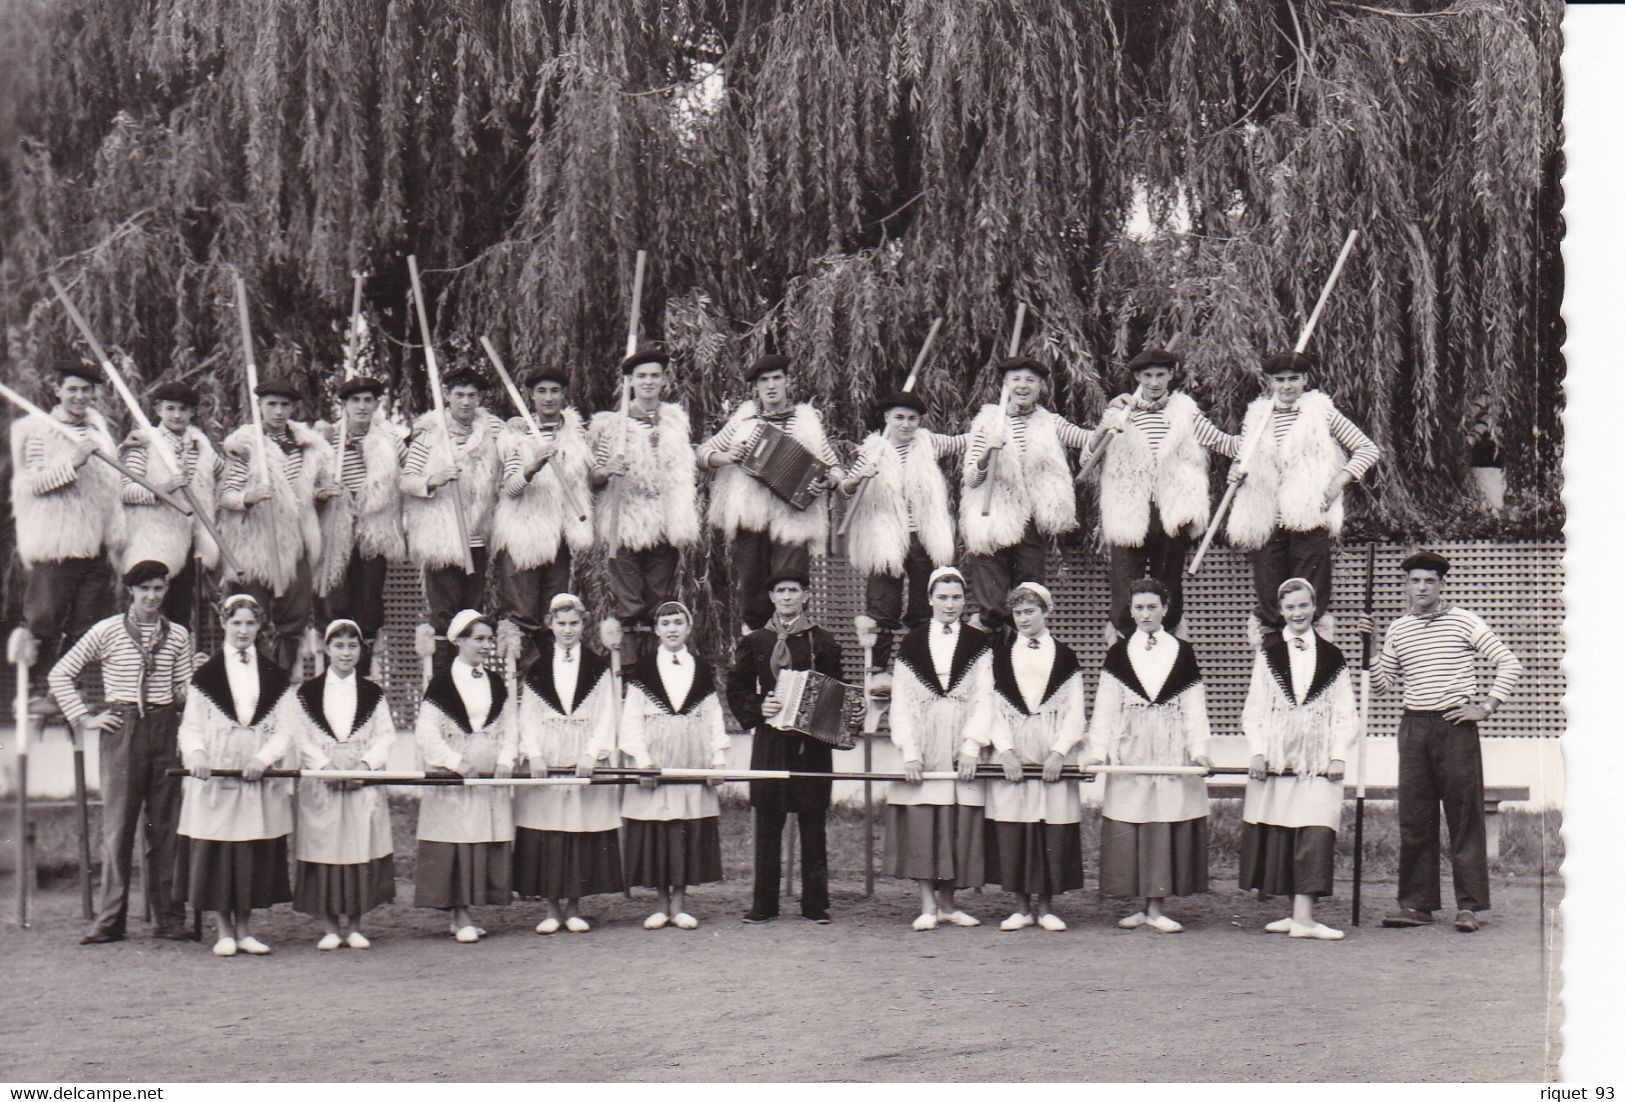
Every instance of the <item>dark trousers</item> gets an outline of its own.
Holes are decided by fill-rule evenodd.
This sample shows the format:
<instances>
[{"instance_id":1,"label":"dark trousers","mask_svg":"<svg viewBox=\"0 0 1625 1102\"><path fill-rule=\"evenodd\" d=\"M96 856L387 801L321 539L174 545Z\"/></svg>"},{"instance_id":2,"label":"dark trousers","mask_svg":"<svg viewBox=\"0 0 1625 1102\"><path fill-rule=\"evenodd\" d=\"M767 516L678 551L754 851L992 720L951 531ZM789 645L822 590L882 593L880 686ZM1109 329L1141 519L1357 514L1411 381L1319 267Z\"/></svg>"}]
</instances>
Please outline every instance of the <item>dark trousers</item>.
<instances>
[{"instance_id":1,"label":"dark trousers","mask_svg":"<svg viewBox=\"0 0 1625 1102\"><path fill-rule=\"evenodd\" d=\"M1277 591L1281 583L1292 577L1302 577L1315 587L1317 617L1330 608L1332 587L1332 538L1326 527L1300 532L1277 527L1263 547L1252 553L1252 565L1257 605L1256 614L1264 630L1266 644L1273 642L1285 625L1280 613Z\"/></svg>"},{"instance_id":2,"label":"dark trousers","mask_svg":"<svg viewBox=\"0 0 1625 1102\"><path fill-rule=\"evenodd\" d=\"M359 549L353 549L344 573L326 596L326 617L329 621L340 618L351 619L359 625L365 638L369 643L383 627L385 619L384 592L389 566L387 558L364 556Z\"/></svg>"},{"instance_id":3,"label":"dark trousers","mask_svg":"<svg viewBox=\"0 0 1625 1102\"><path fill-rule=\"evenodd\" d=\"M675 587L679 553L675 547L664 543L633 552L622 547L615 558L607 560L607 570L615 617L627 628L637 623L650 621L655 608L664 601L676 599Z\"/></svg>"},{"instance_id":4,"label":"dark trousers","mask_svg":"<svg viewBox=\"0 0 1625 1102\"><path fill-rule=\"evenodd\" d=\"M266 612L266 621L262 624L258 637L260 649L280 667L294 674L296 680L303 676L295 667L303 634L313 621L315 610L311 564L302 558L293 578L280 597L274 594L271 586L256 580L241 580L232 587L232 591L252 595Z\"/></svg>"},{"instance_id":5,"label":"dark trousers","mask_svg":"<svg viewBox=\"0 0 1625 1102\"><path fill-rule=\"evenodd\" d=\"M988 554L966 555L964 571L969 588L969 604L972 610L980 611L984 627L993 628L1011 623L1006 603L1010 589L1016 584L1025 581L1045 582L1046 542L1030 520L1021 539L1016 543Z\"/></svg>"},{"instance_id":6,"label":"dark trousers","mask_svg":"<svg viewBox=\"0 0 1625 1102\"><path fill-rule=\"evenodd\" d=\"M754 812L754 863L753 912L762 915L778 915L782 865L782 840L787 811L756 808ZM801 849L801 913L808 916L827 915L829 904L826 828L827 809L820 808L797 812Z\"/></svg>"},{"instance_id":7,"label":"dark trousers","mask_svg":"<svg viewBox=\"0 0 1625 1102\"><path fill-rule=\"evenodd\" d=\"M1133 582L1148 577L1160 580L1169 591L1169 607L1164 621L1166 629L1171 632L1180 624L1183 613L1183 573L1190 540L1183 532L1173 536L1165 534L1157 508L1152 504L1146 538L1139 547L1111 545L1108 550L1108 574L1110 589L1110 620L1123 635L1131 634L1136 626L1130 612L1130 587Z\"/></svg>"},{"instance_id":8,"label":"dark trousers","mask_svg":"<svg viewBox=\"0 0 1625 1102\"><path fill-rule=\"evenodd\" d=\"M1490 907L1482 761L1478 731L1475 723L1452 724L1437 714L1405 711L1398 731L1400 843L1398 901L1401 907L1430 912L1440 907L1440 804L1449 830L1453 886L1458 910L1481 911Z\"/></svg>"},{"instance_id":9,"label":"dark trousers","mask_svg":"<svg viewBox=\"0 0 1625 1102\"><path fill-rule=\"evenodd\" d=\"M782 573L796 573L806 576L810 573L810 550L806 544L783 543L772 538L768 533L740 529L733 542L730 553L730 565L734 581L736 602L747 631L759 630L772 618L774 607L766 588L768 579Z\"/></svg>"},{"instance_id":10,"label":"dark trousers","mask_svg":"<svg viewBox=\"0 0 1625 1102\"><path fill-rule=\"evenodd\" d=\"M519 569L506 551L499 552L494 559L493 583L497 615L512 621L530 641L547 632L546 621L549 605L555 595L570 590L571 556L569 548L561 543L557 557L551 562L534 569Z\"/></svg>"},{"instance_id":11,"label":"dark trousers","mask_svg":"<svg viewBox=\"0 0 1625 1102\"><path fill-rule=\"evenodd\" d=\"M144 866L148 892L159 928L180 927L184 922L184 907L174 885L176 835L181 799L182 778L165 776L165 770L181 766L177 743L178 711L174 706L149 707L146 716L138 716L133 705L113 704L124 720L118 730L100 732L100 785L102 796L102 866L100 898L93 931L124 934L126 927L133 846L139 830L145 835Z\"/></svg>"},{"instance_id":12,"label":"dark trousers","mask_svg":"<svg viewBox=\"0 0 1625 1102\"><path fill-rule=\"evenodd\" d=\"M57 659L94 624L112 613L115 607L110 571L104 559L97 557L38 562L26 570L22 610L24 623L38 642L36 669L42 679Z\"/></svg>"},{"instance_id":13,"label":"dark trousers","mask_svg":"<svg viewBox=\"0 0 1625 1102\"><path fill-rule=\"evenodd\" d=\"M463 609L474 609L483 612L486 589L486 576L489 559L487 547L482 546L470 548L474 568L473 574L466 573L460 563L447 567L425 567L423 571L425 596L429 611L429 620L437 635L443 636L454 616Z\"/></svg>"},{"instance_id":14,"label":"dark trousers","mask_svg":"<svg viewBox=\"0 0 1625 1102\"><path fill-rule=\"evenodd\" d=\"M867 576L865 599L866 614L875 620L880 630L874 653L874 665L884 668L889 661L894 635L898 632L915 628L930 618L926 587L933 564L916 534L910 534L902 577L878 573ZM906 610L904 602L905 584L907 591Z\"/></svg>"}]
</instances>

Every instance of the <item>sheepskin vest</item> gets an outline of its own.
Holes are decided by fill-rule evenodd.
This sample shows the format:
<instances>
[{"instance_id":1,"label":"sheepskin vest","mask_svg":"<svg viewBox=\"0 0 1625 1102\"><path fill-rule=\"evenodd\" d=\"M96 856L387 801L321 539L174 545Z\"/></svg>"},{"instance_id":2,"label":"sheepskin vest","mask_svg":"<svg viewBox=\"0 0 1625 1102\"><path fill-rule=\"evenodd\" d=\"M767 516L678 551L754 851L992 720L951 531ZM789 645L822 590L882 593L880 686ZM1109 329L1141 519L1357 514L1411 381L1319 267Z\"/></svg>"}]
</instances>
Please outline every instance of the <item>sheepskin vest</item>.
<instances>
[{"instance_id":1,"label":"sheepskin vest","mask_svg":"<svg viewBox=\"0 0 1625 1102\"><path fill-rule=\"evenodd\" d=\"M99 460L89 459L78 468L74 481L50 494L36 495L30 487L31 475L24 459L30 439L42 442L46 467L68 462L76 444L44 423L41 418L31 415L13 423L11 433L12 484L11 488L17 550L24 565L78 558L92 558L120 547L124 537L118 473ZM114 454L114 444L105 418L93 408L85 415L91 434L108 455Z\"/></svg>"},{"instance_id":2,"label":"sheepskin vest","mask_svg":"<svg viewBox=\"0 0 1625 1102\"><path fill-rule=\"evenodd\" d=\"M625 476L610 481L594 506L598 538L608 544L613 505L618 495L618 545L623 550L639 551L662 545L691 547L699 538L699 516L697 498L697 472L688 416L681 407L673 403L661 403L652 442L649 434L628 424L623 437L628 470ZM592 417L588 443L596 454L600 441L606 441L611 453L622 440L619 411L601 411Z\"/></svg>"},{"instance_id":3,"label":"sheepskin vest","mask_svg":"<svg viewBox=\"0 0 1625 1102\"><path fill-rule=\"evenodd\" d=\"M335 480L333 448L320 436L301 423L289 421L288 430L303 453L303 465L297 479L289 481L284 455L277 445L265 438L264 442L273 497L246 510L220 508L216 523L224 541L248 578L281 592L295 579L302 561L321 564L322 531L314 496L316 484ZM222 449L228 457L248 465L250 487L259 476L254 424L241 426L224 440Z\"/></svg>"},{"instance_id":4,"label":"sheepskin vest","mask_svg":"<svg viewBox=\"0 0 1625 1102\"><path fill-rule=\"evenodd\" d=\"M1255 400L1248 408L1242 430L1243 441L1262 434L1236 495L1226 531L1233 546L1252 551L1265 545L1277 524L1289 530L1306 532L1325 526L1335 538L1340 532L1343 514L1341 496L1328 511L1322 509L1323 496L1331 479L1347 461L1347 456L1332 434L1329 421L1335 407L1323 392L1309 390L1298 400L1299 418L1278 447L1270 421L1275 402L1268 395Z\"/></svg>"},{"instance_id":5,"label":"sheepskin vest","mask_svg":"<svg viewBox=\"0 0 1625 1102\"><path fill-rule=\"evenodd\" d=\"M1103 535L1108 544L1125 547L1139 547L1146 539L1151 506L1154 500L1165 535L1176 536L1183 530L1204 529L1209 518L1207 453L1195 436L1196 403L1184 392L1171 393L1164 411L1170 427L1154 454L1147 434L1129 419L1122 433L1110 437L1101 475L1100 502Z\"/></svg>"},{"instance_id":6,"label":"sheepskin vest","mask_svg":"<svg viewBox=\"0 0 1625 1102\"><path fill-rule=\"evenodd\" d=\"M900 456L896 447L879 432L870 434L860 447L860 456L875 461L878 470L853 506L854 512L848 531L847 558L859 573L901 576L909 543L908 512L911 504L921 544L935 567L953 562L954 534L945 481L939 465L934 434L918 429L906 457Z\"/></svg>"},{"instance_id":7,"label":"sheepskin vest","mask_svg":"<svg viewBox=\"0 0 1625 1102\"><path fill-rule=\"evenodd\" d=\"M155 501L149 505L125 505L126 542L122 559L124 569L143 560L159 560L168 567L172 578L182 569L194 551L207 569L214 570L219 558L218 548L197 517L186 517L164 503ZM194 467L189 479L189 487L193 496L210 517L214 516L218 491L216 474L217 454L205 435L194 425L188 425L183 436L185 450L197 452ZM126 450L126 456L137 450L148 451L146 469L150 476L163 477L170 469L163 460L153 461L148 444L139 444ZM161 444L168 456L185 465L166 441ZM174 438L162 429L157 429L170 442Z\"/></svg>"},{"instance_id":8,"label":"sheepskin vest","mask_svg":"<svg viewBox=\"0 0 1625 1102\"><path fill-rule=\"evenodd\" d=\"M348 572L352 551L359 549L365 557L399 561L407 557L401 518L399 430L380 418L358 442L365 472L362 486L352 503L342 494L320 506L324 553L315 580L315 591L320 595L327 595ZM335 449L335 481L342 481L342 460Z\"/></svg>"},{"instance_id":9,"label":"sheepskin vest","mask_svg":"<svg viewBox=\"0 0 1625 1102\"><path fill-rule=\"evenodd\" d=\"M828 498L821 496L805 509L799 511L780 499L764 484L748 474L736 463L715 471L707 519L731 540L740 529L768 533L777 543L809 545L813 554L824 554L827 543ZM821 419L811 405L803 403L796 405L784 431L817 456L828 448ZM757 403L747 399L729 419L728 426L735 426L735 440L747 437L752 428L744 423L757 418Z\"/></svg>"},{"instance_id":10,"label":"sheepskin vest","mask_svg":"<svg viewBox=\"0 0 1625 1102\"><path fill-rule=\"evenodd\" d=\"M562 422L556 440L558 451L528 483L522 496L515 498L503 490L498 493L492 528L493 549L507 552L518 570L533 570L555 561L562 540L576 555L589 549L592 538L587 472L590 460L582 418L575 409L561 410ZM523 419L512 419L501 441L504 457L518 451L521 464L530 464L540 450L540 439L530 434Z\"/></svg>"},{"instance_id":11,"label":"sheepskin vest","mask_svg":"<svg viewBox=\"0 0 1625 1102\"><path fill-rule=\"evenodd\" d=\"M437 488L433 497L419 497L408 492L403 501L403 518L409 555L416 564L433 569L463 565L467 548L459 539L455 493L460 495L469 541L489 534L501 474L500 435L506 430L503 422L481 406L477 411L465 447L458 450L462 470L456 481ZM448 452L440 419L431 410L416 421L412 432L431 435L432 443L429 471L446 461ZM421 489L428 475L411 476Z\"/></svg>"},{"instance_id":12,"label":"sheepskin vest","mask_svg":"<svg viewBox=\"0 0 1625 1102\"><path fill-rule=\"evenodd\" d=\"M987 473L993 478L992 501L988 517L981 514L987 484L963 489L960 504L960 524L968 553L985 554L1019 543L1030 519L1045 535L1057 535L1077 528L1076 502L1069 468L1058 432L1058 417L1047 409L1035 408L1028 418L1025 453L1011 441ZM988 404L979 411L971 426L972 438L989 436L1002 412L997 404Z\"/></svg>"}]
</instances>

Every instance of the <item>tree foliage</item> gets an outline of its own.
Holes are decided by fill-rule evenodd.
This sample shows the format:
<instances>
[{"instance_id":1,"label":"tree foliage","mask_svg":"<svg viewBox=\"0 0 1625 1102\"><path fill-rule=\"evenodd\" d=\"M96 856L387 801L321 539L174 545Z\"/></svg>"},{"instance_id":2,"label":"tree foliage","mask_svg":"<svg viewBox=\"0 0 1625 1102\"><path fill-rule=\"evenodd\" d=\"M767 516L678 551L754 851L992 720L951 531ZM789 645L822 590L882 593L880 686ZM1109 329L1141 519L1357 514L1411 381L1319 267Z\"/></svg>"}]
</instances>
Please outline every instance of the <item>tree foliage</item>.
<instances>
[{"instance_id":1,"label":"tree foliage","mask_svg":"<svg viewBox=\"0 0 1625 1102\"><path fill-rule=\"evenodd\" d=\"M508 0L500 5L457 0L15 0L6 49L5 257L0 263L10 372L28 381L48 362L80 354L43 278L58 272L106 341L129 356L142 383L174 375L202 385L205 420L226 428L242 416L241 360L229 279L240 268L250 285L261 363L331 395L353 270L366 270L370 365L396 383L401 413L424 407L424 382L404 273L409 252L423 265L443 359L474 357L486 332L514 364L565 361L584 409L612 403L636 249L650 252L644 331L671 343L679 397L707 429L743 394L739 368L765 348L791 353L833 427L859 437L873 394L899 384L933 316L946 318L923 389L943 426L995 391L988 364L1005 341L1016 301L1031 304L1024 350L1054 362L1058 406L1086 423L1124 383L1119 365L1144 342L1180 336L1197 394L1231 428L1259 387L1259 354L1292 345L1350 228L1363 237L1310 347L1324 366L1318 381L1386 450L1353 523L1387 537L1450 536L1466 494L1471 399L1486 402L1515 496L1541 535L1560 530L1560 4L1552 0L1167 0ZM721 575L709 560L696 563L700 590Z\"/></svg>"}]
</instances>

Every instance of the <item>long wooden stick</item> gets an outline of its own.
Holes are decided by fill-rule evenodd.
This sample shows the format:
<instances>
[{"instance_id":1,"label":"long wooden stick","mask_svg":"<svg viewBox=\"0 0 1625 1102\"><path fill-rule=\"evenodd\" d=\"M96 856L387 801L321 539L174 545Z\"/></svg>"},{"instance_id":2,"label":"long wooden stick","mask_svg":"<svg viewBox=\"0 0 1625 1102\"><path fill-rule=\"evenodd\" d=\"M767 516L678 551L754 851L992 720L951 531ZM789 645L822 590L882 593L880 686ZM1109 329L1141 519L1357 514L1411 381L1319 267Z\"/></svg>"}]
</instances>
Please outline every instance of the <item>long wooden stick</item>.
<instances>
[{"instance_id":1,"label":"long wooden stick","mask_svg":"<svg viewBox=\"0 0 1625 1102\"><path fill-rule=\"evenodd\" d=\"M267 440L264 428L260 400L257 393L259 380L251 327L245 283L240 272L234 272L234 282L247 381L248 401L256 446L255 450L261 479L271 497L265 501L267 521L274 542L280 542L276 537L277 522L275 486L271 481ZM281 589L275 589L275 596L282 596Z\"/></svg>"},{"instance_id":2,"label":"long wooden stick","mask_svg":"<svg viewBox=\"0 0 1625 1102\"><path fill-rule=\"evenodd\" d=\"M449 415L445 407L442 385L434 350L419 273L414 254L408 256L408 264L415 306L423 342L425 360L435 415L441 426L448 458L455 466L457 457L453 446ZM455 482L450 486L465 574L475 574L475 564L469 545L469 533L462 493Z\"/></svg>"},{"instance_id":3,"label":"long wooden stick","mask_svg":"<svg viewBox=\"0 0 1625 1102\"><path fill-rule=\"evenodd\" d=\"M1256 432L1244 442L1236 464L1240 477L1230 482L1218 507L1214 512L1206 532L1187 572L1188 576L1195 576L1199 569L1250 465L1252 459L1265 434L1270 431L1269 420L1266 416L1260 423ZM1358 237L1358 230L1351 230L1348 235L1325 285L1295 345L1295 351L1301 354L1305 349L1332 290L1336 284Z\"/></svg>"},{"instance_id":4,"label":"long wooden stick","mask_svg":"<svg viewBox=\"0 0 1625 1102\"><path fill-rule=\"evenodd\" d=\"M903 392L912 393L921 369L929 354L943 321L943 317L936 317L933 321L903 386ZM867 478L860 482L843 512L841 521L837 530L837 537L844 537L847 533L851 521L872 479Z\"/></svg>"},{"instance_id":5,"label":"long wooden stick","mask_svg":"<svg viewBox=\"0 0 1625 1102\"><path fill-rule=\"evenodd\" d=\"M74 725L69 723L69 735L72 746L76 816L78 832L79 864L79 879L82 916L87 921L93 918L95 913L92 888L91 849L89 831L88 797L83 733Z\"/></svg>"},{"instance_id":6,"label":"long wooden stick","mask_svg":"<svg viewBox=\"0 0 1625 1102\"><path fill-rule=\"evenodd\" d=\"M1360 710L1355 762L1355 781L1356 793L1355 806L1354 861L1351 917L1354 925L1360 925L1363 863L1363 824L1366 795L1366 741L1369 728L1371 701L1371 680L1370 669L1373 639L1370 633L1362 633L1360 675ZM1369 542L1367 546L1364 610L1368 617L1374 609L1374 586L1375 544Z\"/></svg>"},{"instance_id":7,"label":"long wooden stick","mask_svg":"<svg viewBox=\"0 0 1625 1102\"><path fill-rule=\"evenodd\" d=\"M541 429L530 407L526 404L522 395L489 338L482 334L480 341L488 359L499 378L506 392L519 411L531 434L540 440L542 436ZM587 514L565 481L557 464L549 462L546 467L553 474L568 507L583 523L588 519Z\"/></svg>"},{"instance_id":8,"label":"long wooden stick","mask_svg":"<svg viewBox=\"0 0 1625 1102\"><path fill-rule=\"evenodd\" d=\"M30 909L33 885L32 825L28 805L28 768L30 716L28 711L29 693L29 665L23 654L15 654L16 690L14 701L18 795L16 810L15 843L17 888L16 892L17 924L26 929L30 924Z\"/></svg>"},{"instance_id":9,"label":"long wooden stick","mask_svg":"<svg viewBox=\"0 0 1625 1102\"><path fill-rule=\"evenodd\" d=\"M989 457L984 473L984 491L980 515L987 518L990 514L999 459L1002 449L994 451ZM1025 302L1019 303L1008 349L1009 358L1015 357L1019 351L1023 325L1027 308ZM1010 399L1010 389L1005 372L1005 379L1001 384L999 411L1002 425L1008 426L1008 407Z\"/></svg>"},{"instance_id":10,"label":"long wooden stick","mask_svg":"<svg viewBox=\"0 0 1625 1102\"><path fill-rule=\"evenodd\" d=\"M636 257L632 302L630 311L625 356L631 356L636 352L641 322L642 290L646 259L645 250L639 250ZM619 476L611 476L608 524L608 559L618 559L620 549L619 528L623 490ZM624 459L630 414L631 388L630 373L623 375L617 442L614 455L617 460Z\"/></svg>"},{"instance_id":11,"label":"long wooden stick","mask_svg":"<svg viewBox=\"0 0 1625 1102\"><path fill-rule=\"evenodd\" d=\"M359 336L362 322L361 313L363 274L358 271L354 273L354 282L350 323L345 345L343 377L346 383L354 377L359 349ZM337 480L342 485L345 456L348 444L348 415L345 407L346 399L340 398L338 411Z\"/></svg>"}]
</instances>

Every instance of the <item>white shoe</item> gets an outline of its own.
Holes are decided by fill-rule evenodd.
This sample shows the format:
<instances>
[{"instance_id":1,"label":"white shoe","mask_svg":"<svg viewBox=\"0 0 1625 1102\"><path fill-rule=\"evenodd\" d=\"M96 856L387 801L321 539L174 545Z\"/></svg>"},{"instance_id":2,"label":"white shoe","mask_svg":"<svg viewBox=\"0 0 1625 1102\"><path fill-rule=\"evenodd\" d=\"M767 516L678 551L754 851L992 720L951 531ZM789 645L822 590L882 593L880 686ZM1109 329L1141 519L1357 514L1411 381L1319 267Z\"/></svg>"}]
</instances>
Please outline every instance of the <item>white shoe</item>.
<instances>
[{"instance_id":1,"label":"white shoe","mask_svg":"<svg viewBox=\"0 0 1625 1102\"><path fill-rule=\"evenodd\" d=\"M645 929L650 930L656 930L661 929L668 925L670 920L668 915L664 912L656 912L645 919L643 924Z\"/></svg>"},{"instance_id":2,"label":"white shoe","mask_svg":"<svg viewBox=\"0 0 1625 1102\"><path fill-rule=\"evenodd\" d=\"M477 943L480 939L481 931L476 927L472 925L468 925L457 930L455 934L455 939L460 943L470 944Z\"/></svg>"},{"instance_id":3,"label":"white shoe","mask_svg":"<svg viewBox=\"0 0 1625 1102\"><path fill-rule=\"evenodd\" d=\"M1015 912L999 924L1000 931L1015 931L1034 925L1035 919L1029 914Z\"/></svg>"},{"instance_id":4,"label":"white shoe","mask_svg":"<svg viewBox=\"0 0 1625 1102\"><path fill-rule=\"evenodd\" d=\"M918 931L926 931L935 930L938 926L938 919L936 913L923 913L913 921L912 926L913 930Z\"/></svg>"},{"instance_id":5,"label":"white shoe","mask_svg":"<svg viewBox=\"0 0 1625 1102\"><path fill-rule=\"evenodd\" d=\"M337 933L327 933L318 942L316 947L320 951L331 951L336 950L341 947L343 941Z\"/></svg>"},{"instance_id":6,"label":"white shoe","mask_svg":"<svg viewBox=\"0 0 1625 1102\"><path fill-rule=\"evenodd\" d=\"M685 912L679 912L671 917L672 924L683 930L692 930L697 928L699 924L698 920L691 915Z\"/></svg>"},{"instance_id":7,"label":"white shoe","mask_svg":"<svg viewBox=\"0 0 1625 1102\"><path fill-rule=\"evenodd\" d=\"M1161 915L1156 918L1146 920L1146 924L1161 933L1176 933L1181 932L1185 929L1180 923L1165 915Z\"/></svg>"},{"instance_id":8,"label":"white shoe","mask_svg":"<svg viewBox=\"0 0 1625 1102\"><path fill-rule=\"evenodd\" d=\"M541 921L535 928L535 932L540 935L550 935L556 933L560 927L560 922L557 918L548 917Z\"/></svg>"},{"instance_id":9,"label":"white shoe","mask_svg":"<svg viewBox=\"0 0 1625 1102\"><path fill-rule=\"evenodd\" d=\"M1067 928L1066 923L1053 913L1046 913L1038 917L1038 923L1044 930L1052 932L1064 932Z\"/></svg>"},{"instance_id":10,"label":"white shoe","mask_svg":"<svg viewBox=\"0 0 1625 1102\"><path fill-rule=\"evenodd\" d=\"M1146 914L1142 911L1140 911L1120 919L1117 924L1119 928L1132 930L1146 924L1148 920Z\"/></svg>"},{"instance_id":11,"label":"white shoe","mask_svg":"<svg viewBox=\"0 0 1625 1102\"><path fill-rule=\"evenodd\" d=\"M1331 928L1321 923L1317 922L1312 925L1304 925L1293 922L1288 932L1289 937L1296 939L1311 939L1327 941L1333 941L1342 940L1345 936L1344 931Z\"/></svg>"},{"instance_id":12,"label":"white shoe","mask_svg":"<svg viewBox=\"0 0 1625 1102\"><path fill-rule=\"evenodd\" d=\"M272 948L251 935L237 940L237 946L242 951L254 955L266 955L272 952Z\"/></svg>"},{"instance_id":13,"label":"white shoe","mask_svg":"<svg viewBox=\"0 0 1625 1102\"><path fill-rule=\"evenodd\" d=\"M591 928L588 922L578 916L573 916L566 919L564 924L566 929L570 932L575 933L584 933L590 931Z\"/></svg>"},{"instance_id":14,"label":"white shoe","mask_svg":"<svg viewBox=\"0 0 1625 1102\"><path fill-rule=\"evenodd\" d=\"M217 940L213 947L213 954L220 957L228 957L238 954L238 945L234 938L223 936Z\"/></svg>"},{"instance_id":15,"label":"white shoe","mask_svg":"<svg viewBox=\"0 0 1625 1102\"><path fill-rule=\"evenodd\" d=\"M949 913L938 913L938 918L953 925L961 927L974 927L982 925L980 920L962 910L957 909Z\"/></svg>"},{"instance_id":16,"label":"white shoe","mask_svg":"<svg viewBox=\"0 0 1625 1102\"><path fill-rule=\"evenodd\" d=\"M1274 921L1267 924L1263 927L1264 931L1270 933L1288 933L1291 928L1294 925L1292 917L1288 916Z\"/></svg>"},{"instance_id":17,"label":"white shoe","mask_svg":"<svg viewBox=\"0 0 1625 1102\"><path fill-rule=\"evenodd\" d=\"M365 937L360 931L353 930L347 935L346 942L349 948L357 950L363 950L370 949L371 945L370 940Z\"/></svg>"}]
</instances>

